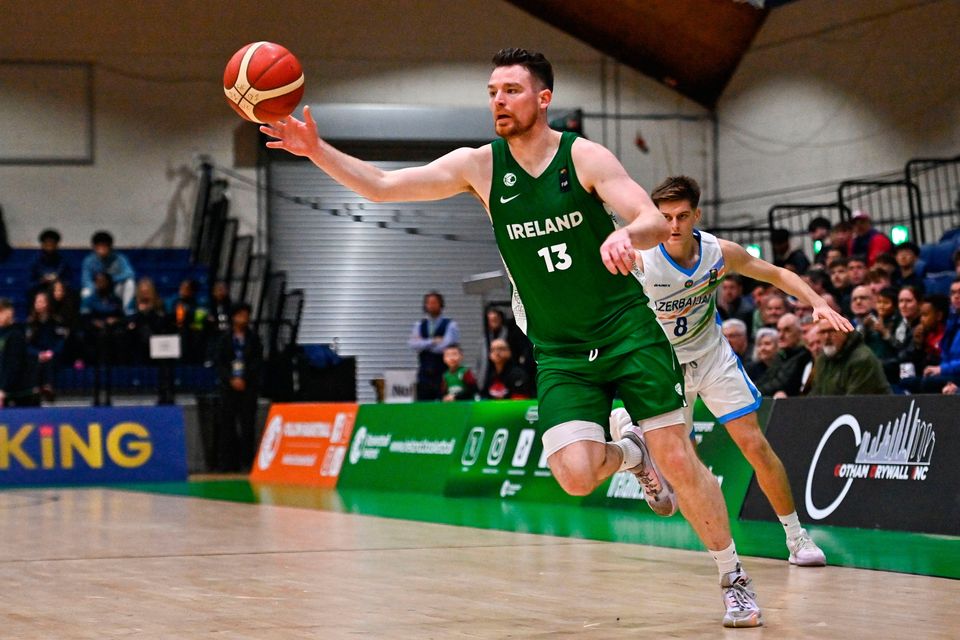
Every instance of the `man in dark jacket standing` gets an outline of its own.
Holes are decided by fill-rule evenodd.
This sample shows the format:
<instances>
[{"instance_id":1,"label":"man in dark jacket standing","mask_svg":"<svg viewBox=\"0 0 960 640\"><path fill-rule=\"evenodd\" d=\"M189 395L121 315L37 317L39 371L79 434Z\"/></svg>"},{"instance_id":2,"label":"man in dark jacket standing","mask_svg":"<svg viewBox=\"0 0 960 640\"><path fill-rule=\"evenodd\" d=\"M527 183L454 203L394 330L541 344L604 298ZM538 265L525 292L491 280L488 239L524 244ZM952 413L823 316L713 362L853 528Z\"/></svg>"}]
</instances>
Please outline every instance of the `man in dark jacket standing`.
<instances>
[{"instance_id":1,"label":"man in dark jacket standing","mask_svg":"<svg viewBox=\"0 0 960 640\"><path fill-rule=\"evenodd\" d=\"M40 406L39 397L35 380L35 370L32 366L33 359L29 355L26 338L22 329L14 323L14 308L10 299L0 298L0 406L9 407L21 407Z\"/></svg>"},{"instance_id":2,"label":"man in dark jacket standing","mask_svg":"<svg viewBox=\"0 0 960 640\"><path fill-rule=\"evenodd\" d=\"M242 302L231 310L231 329L220 336L215 361L219 380L221 411L217 446L220 471L234 472L248 469L253 459L255 451L255 427L258 393L263 362L261 342L255 331L250 328L251 306Z\"/></svg>"},{"instance_id":3,"label":"man in dark jacket standing","mask_svg":"<svg viewBox=\"0 0 960 640\"><path fill-rule=\"evenodd\" d=\"M819 325L823 351L814 364L813 383L810 395L815 396L863 395L872 394L891 394L891 388L884 374L881 362L864 343L862 335L858 332L844 333L835 331L828 322L821 320Z\"/></svg>"}]
</instances>

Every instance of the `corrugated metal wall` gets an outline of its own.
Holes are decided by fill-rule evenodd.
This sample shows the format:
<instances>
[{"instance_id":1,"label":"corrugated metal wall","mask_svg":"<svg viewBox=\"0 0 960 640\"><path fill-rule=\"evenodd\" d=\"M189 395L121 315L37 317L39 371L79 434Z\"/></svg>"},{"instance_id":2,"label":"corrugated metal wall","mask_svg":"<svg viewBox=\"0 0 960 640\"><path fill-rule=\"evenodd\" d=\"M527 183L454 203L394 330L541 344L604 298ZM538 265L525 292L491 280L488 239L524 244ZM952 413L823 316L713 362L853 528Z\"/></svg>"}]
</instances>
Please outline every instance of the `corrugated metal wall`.
<instances>
[{"instance_id":1,"label":"corrugated metal wall","mask_svg":"<svg viewBox=\"0 0 960 640\"><path fill-rule=\"evenodd\" d=\"M287 271L287 289L304 288L305 305L299 343L331 343L337 338L340 355L357 357L357 391L360 402L374 401L375 393L369 381L387 369L416 367L416 356L406 345L413 323L422 317L422 295L431 289L441 292L446 300L445 314L459 323L467 363L473 367L479 356L484 298L463 293L462 280L474 274L503 269L485 210L475 198L466 194L439 202L399 204L373 204L339 185L308 162L274 162L270 165L269 242L272 269ZM411 165L403 162L376 162L378 166L389 169ZM490 293L485 300L507 300L507 291ZM403 229L417 229L417 235Z\"/></svg>"}]
</instances>

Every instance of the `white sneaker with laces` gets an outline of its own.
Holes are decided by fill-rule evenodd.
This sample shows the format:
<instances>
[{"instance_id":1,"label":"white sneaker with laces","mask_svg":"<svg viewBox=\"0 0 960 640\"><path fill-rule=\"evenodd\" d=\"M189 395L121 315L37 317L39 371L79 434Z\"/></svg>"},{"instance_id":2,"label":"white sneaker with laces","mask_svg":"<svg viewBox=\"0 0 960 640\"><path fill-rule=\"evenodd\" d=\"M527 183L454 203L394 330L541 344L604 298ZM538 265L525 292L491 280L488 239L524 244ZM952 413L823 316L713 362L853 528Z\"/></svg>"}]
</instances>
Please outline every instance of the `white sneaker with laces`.
<instances>
[{"instance_id":1,"label":"white sneaker with laces","mask_svg":"<svg viewBox=\"0 0 960 640\"><path fill-rule=\"evenodd\" d=\"M826 561L825 554L812 539L805 529L801 529L800 534L796 537L787 540L787 546L789 550L789 563L799 566L826 566Z\"/></svg>"},{"instance_id":2,"label":"white sneaker with laces","mask_svg":"<svg viewBox=\"0 0 960 640\"><path fill-rule=\"evenodd\" d=\"M756 595L752 588L752 581L738 563L736 570L726 574L721 577L722 596L726 610L723 619L723 627L757 627L763 624L761 611L756 601Z\"/></svg>"},{"instance_id":3,"label":"white sneaker with laces","mask_svg":"<svg viewBox=\"0 0 960 640\"><path fill-rule=\"evenodd\" d=\"M677 502L675 494L669 483L658 470L639 430L633 423L628 413L622 408L618 408L611 413L609 419L610 433L614 441L626 439L637 446L641 453L641 463L629 469L637 478L643 489L646 502L655 513L664 517L672 515L677 511Z\"/></svg>"}]
</instances>

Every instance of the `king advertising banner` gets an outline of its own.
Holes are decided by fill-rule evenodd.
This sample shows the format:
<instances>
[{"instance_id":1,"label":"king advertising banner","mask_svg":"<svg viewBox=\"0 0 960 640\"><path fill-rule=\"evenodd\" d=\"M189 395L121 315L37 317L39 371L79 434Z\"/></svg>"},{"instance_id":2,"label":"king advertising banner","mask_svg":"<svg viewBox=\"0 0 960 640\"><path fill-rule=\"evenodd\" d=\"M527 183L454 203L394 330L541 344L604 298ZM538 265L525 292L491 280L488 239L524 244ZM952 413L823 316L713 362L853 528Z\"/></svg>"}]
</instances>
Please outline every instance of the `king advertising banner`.
<instances>
[{"instance_id":1,"label":"king advertising banner","mask_svg":"<svg viewBox=\"0 0 960 640\"><path fill-rule=\"evenodd\" d=\"M960 410L960 400L950 396L925 395L913 396L806 398L775 401L766 434L774 449L779 452L790 479L801 521L842 526L960 535L960 426L956 423ZM750 485L741 518L774 520L773 513L754 479Z\"/></svg>"},{"instance_id":2,"label":"king advertising banner","mask_svg":"<svg viewBox=\"0 0 960 640\"><path fill-rule=\"evenodd\" d=\"M0 485L9 485L159 481L181 481L187 479L187 468L183 413L179 406L152 407L58 408L4 409L0 414Z\"/></svg>"}]
</instances>

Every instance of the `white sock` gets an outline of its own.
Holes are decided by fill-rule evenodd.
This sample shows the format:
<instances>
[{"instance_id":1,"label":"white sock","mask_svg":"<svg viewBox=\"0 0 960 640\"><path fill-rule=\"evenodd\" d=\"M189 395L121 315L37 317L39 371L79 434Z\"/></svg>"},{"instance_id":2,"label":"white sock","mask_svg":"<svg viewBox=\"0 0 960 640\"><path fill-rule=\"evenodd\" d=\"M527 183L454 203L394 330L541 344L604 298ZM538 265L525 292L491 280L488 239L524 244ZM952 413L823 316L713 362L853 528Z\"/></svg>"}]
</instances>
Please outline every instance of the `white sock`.
<instances>
[{"instance_id":1,"label":"white sock","mask_svg":"<svg viewBox=\"0 0 960 640\"><path fill-rule=\"evenodd\" d=\"M789 540L796 538L800 535L802 528L799 521L797 513L795 511L785 516L777 516L784 528L786 537Z\"/></svg>"},{"instance_id":2,"label":"white sock","mask_svg":"<svg viewBox=\"0 0 960 640\"><path fill-rule=\"evenodd\" d=\"M642 452L638 445L626 437L616 442L611 443L620 449L623 455L621 464L618 471L622 471L633 468L642 462Z\"/></svg>"},{"instance_id":3,"label":"white sock","mask_svg":"<svg viewBox=\"0 0 960 640\"><path fill-rule=\"evenodd\" d=\"M709 551L716 563L721 577L737 569L739 565L739 558L736 551L734 542L731 540L730 545L725 549L718 551L711 550Z\"/></svg>"}]
</instances>

